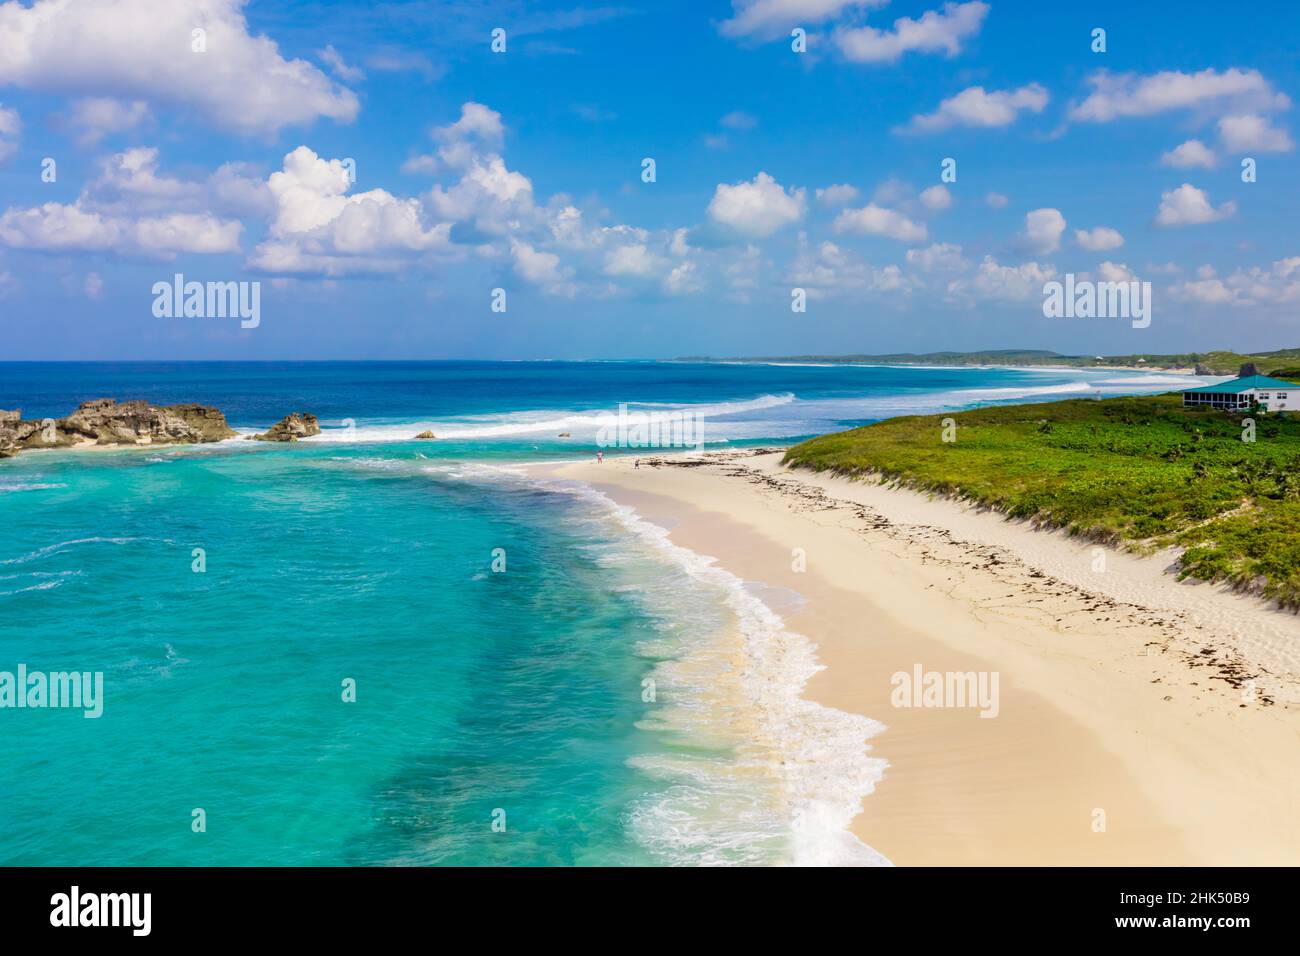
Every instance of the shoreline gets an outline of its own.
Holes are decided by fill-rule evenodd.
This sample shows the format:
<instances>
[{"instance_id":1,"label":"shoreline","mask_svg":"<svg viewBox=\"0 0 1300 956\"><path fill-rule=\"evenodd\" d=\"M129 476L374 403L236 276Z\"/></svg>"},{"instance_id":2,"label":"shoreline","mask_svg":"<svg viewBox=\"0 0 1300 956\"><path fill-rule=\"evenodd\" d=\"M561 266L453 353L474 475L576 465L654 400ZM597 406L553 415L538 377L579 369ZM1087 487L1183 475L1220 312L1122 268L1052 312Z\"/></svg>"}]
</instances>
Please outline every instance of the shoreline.
<instances>
[{"instance_id":1,"label":"shoreline","mask_svg":"<svg viewBox=\"0 0 1300 956\"><path fill-rule=\"evenodd\" d=\"M643 843L658 853L680 840L705 853L693 861L707 865L734 862L737 851L750 863L786 863L799 866L879 866L891 863L848 829L863 793L870 793L887 764L857 745L881 732L880 722L850 712L825 707L801 694L804 686L818 670L814 646L806 637L787 629L771 605L798 595L755 592L746 581L709 558L673 542L663 527L587 483L541 480L549 488L593 503L640 547L669 563L668 581L681 574L704 589L724 619L697 632L692 621L676 622L686 626L675 650L659 647L649 673L657 705L637 726L665 737L666 750L633 757L630 763L667 787L649 800L656 812L633 815ZM786 842L787 855L775 860L768 854L773 838ZM654 593L672 602L672 596L657 586ZM665 847L665 824L673 835Z\"/></svg>"},{"instance_id":2,"label":"shoreline","mask_svg":"<svg viewBox=\"0 0 1300 956\"><path fill-rule=\"evenodd\" d=\"M756 360L715 360L711 361L687 362L682 364L700 364L834 367L838 366L853 367L926 369L976 369L1066 371L1092 370L1103 371L1129 371L1145 373L1183 374L1189 376L1196 376L1194 367L1145 365L1106 365L1012 364L997 363L989 364L963 363L959 364L843 362L832 362ZM1216 374L1203 377L1231 378L1231 375ZM682 363L682 359L665 361Z\"/></svg>"},{"instance_id":3,"label":"shoreline","mask_svg":"<svg viewBox=\"0 0 1300 956\"><path fill-rule=\"evenodd\" d=\"M664 529L673 543L716 559L719 565L748 582L797 591L805 604L785 617L785 627L811 640L820 666L801 692L810 701L885 725L863 745L866 753L889 763L881 778L864 795L850 829L861 841L896 864L1295 864L1300 858L1300 770L1294 758L1300 699L1300 618L1207 584L1180 584L1162 574L1161 561L1105 549L1105 572L1093 571L1098 545L1023 526L959 503L892 488L784 469L779 454L721 453L631 458L526 466L531 474L584 482ZM970 707L894 707L891 677L921 666L926 672L998 674L1001 700L996 719L984 719ZM794 570L794 548L806 554L806 570Z\"/></svg>"}]
</instances>

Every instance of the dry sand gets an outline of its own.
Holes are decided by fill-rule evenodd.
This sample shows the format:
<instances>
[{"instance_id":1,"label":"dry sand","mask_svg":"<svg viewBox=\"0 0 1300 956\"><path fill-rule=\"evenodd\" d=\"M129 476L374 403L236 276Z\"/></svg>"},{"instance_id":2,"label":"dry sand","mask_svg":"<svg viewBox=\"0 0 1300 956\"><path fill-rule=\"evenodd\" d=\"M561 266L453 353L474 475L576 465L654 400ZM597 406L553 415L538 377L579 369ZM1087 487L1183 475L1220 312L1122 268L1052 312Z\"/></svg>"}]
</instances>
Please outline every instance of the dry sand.
<instances>
[{"instance_id":1,"label":"dry sand","mask_svg":"<svg viewBox=\"0 0 1300 956\"><path fill-rule=\"evenodd\" d=\"M651 457L562 464L533 469L551 476L587 482L669 530L672 542L714 558L744 580L798 591L806 603L786 618L787 627L813 640L823 669L806 685L805 696L823 705L870 716L887 727L863 746L890 765L851 826L856 836L897 864L1300 864L1300 618L1210 585L1179 584L1165 572L1171 557L1141 558L1041 531L957 503L902 490L782 468L779 454L729 453ZM998 674L998 714L984 719L974 707L893 707L891 675L924 671Z\"/></svg>"}]
</instances>

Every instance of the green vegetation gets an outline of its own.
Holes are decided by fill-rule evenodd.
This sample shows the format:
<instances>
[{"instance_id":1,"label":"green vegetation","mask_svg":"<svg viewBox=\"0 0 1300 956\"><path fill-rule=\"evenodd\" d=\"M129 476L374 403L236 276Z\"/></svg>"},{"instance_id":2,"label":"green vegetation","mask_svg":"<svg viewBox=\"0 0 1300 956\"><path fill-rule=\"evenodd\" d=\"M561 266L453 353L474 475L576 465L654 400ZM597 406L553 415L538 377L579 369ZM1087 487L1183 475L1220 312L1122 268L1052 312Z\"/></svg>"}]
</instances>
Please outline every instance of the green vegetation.
<instances>
[{"instance_id":1,"label":"green vegetation","mask_svg":"<svg viewBox=\"0 0 1300 956\"><path fill-rule=\"evenodd\" d=\"M1300 416L1256 415L1256 442L1243 442L1243 415L1205 409L1182 409L1179 394L992 407L945 415L909 416L808 440L788 450L787 463L854 476L871 476L966 499L1008 514L1142 551L1174 544L1184 547L1179 576L1228 581L1276 600L1284 606L1300 608ZM946 417L956 420L955 441L941 441Z\"/></svg>"},{"instance_id":2,"label":"green vegetation","mask_svg":"<svg viewBox=\"0 0 1300 956\"><path fill-rule=\"evenodd\" d=\"M1253 362L1262 374L1285 378L1300 378L1300 349L1287 349L1251 354L1224 351L1172 354L1146 353L1104 356L1071 356L1045 350L1006 349L969 352L896 353L872 355L813 355L742 358L726 360L744 362L809 362L839 364L910 364L956 366L1002 365L1031 367L1040 366L1090 367L1111 366L1154 368L1192 368L1209 375L1236 375L1244 363ZM678 359L680 361L718 361L702 357ZM1292 374L1279 374L1283 369Z\"/></svg>"}]
</instances>

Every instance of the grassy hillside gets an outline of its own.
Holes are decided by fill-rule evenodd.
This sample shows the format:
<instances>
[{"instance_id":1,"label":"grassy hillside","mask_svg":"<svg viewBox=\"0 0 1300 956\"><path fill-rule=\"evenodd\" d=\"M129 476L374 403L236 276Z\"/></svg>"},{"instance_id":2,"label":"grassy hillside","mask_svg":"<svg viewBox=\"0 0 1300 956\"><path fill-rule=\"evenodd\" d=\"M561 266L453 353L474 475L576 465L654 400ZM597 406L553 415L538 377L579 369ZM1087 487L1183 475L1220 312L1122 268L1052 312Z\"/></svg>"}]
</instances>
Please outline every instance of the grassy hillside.
<instances>
[{"instance_id":1,"label":"grassy hillside","mask_svg":"<svg viewBox=\"0 0 1300 956\"><path fill-rule=\"evenodd\" d=\"M1242 416L1209 410L1183 410L1178 394L995 407L945 415L909 416L813 439L789 449L785 461L807 468L899 480L911 486L966 498L1010 514L1109 541L1145 548L1174 544L1184 546L1181 575L1228 582L1263 593L1287 606L1300 607L1300 417L1256 416L1256 442L1242 442ZM945 417L956 420L956 440L948 444L940 440Z\"/></svg>"}]
</instances>

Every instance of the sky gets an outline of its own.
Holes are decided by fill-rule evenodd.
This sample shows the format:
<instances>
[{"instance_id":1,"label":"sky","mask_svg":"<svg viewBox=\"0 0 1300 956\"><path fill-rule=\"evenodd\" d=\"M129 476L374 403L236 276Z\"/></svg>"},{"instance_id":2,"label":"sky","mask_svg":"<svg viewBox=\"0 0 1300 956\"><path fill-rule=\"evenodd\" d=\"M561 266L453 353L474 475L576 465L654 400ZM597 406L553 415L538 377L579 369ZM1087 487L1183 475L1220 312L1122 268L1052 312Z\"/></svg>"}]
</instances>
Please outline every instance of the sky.
<instances>
[{"instance_id":1,"label":"sky","mask_svg":"<svg viewBox=\"0 0 1300 956\"><path fill-rule=\"evenodd\" d=\"M1044 348L1075 354L1300 347L1300 200L1293 99L1300 94L1300 15L1289 2L1052 4L1003 0L731 0L616 4L285 0L0 0L0 360L155 359L611 359ZM1044 285L1069 273L1077 280L1151 282L1152 322L1044 316ZM158 315L156 283L259 283L257 325L224 315Z\"/></svg>"}]
</instances>

